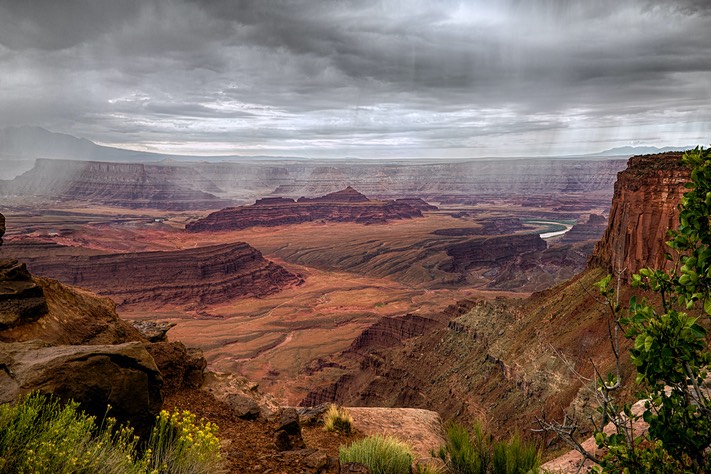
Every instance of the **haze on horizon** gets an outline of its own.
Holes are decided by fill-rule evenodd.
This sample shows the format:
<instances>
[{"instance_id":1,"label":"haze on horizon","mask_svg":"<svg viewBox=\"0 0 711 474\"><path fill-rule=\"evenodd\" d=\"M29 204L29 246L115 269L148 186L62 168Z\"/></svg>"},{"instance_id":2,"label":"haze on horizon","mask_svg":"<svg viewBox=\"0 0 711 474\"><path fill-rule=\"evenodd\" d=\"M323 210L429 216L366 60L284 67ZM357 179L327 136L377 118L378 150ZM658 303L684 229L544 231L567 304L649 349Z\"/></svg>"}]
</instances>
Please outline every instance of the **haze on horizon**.
<instances>
[{"instance_id":1,"label":"haze on horizon","mask_svg":"<svg viewBox=\"0 0 711 474\"><path fill-rule=\"evenodd\" d=\"M711 136L711 1L600 0L400 1L394 0L326 1L305 0L175 1L44 0L28 2L0 1L0 127L31 125L113 146L153 152L201 155L288 155L318 157L351 156L360 158L526 156L585 154L627 145L672 146L708 144Z\"/></svg>"}]
</instances>

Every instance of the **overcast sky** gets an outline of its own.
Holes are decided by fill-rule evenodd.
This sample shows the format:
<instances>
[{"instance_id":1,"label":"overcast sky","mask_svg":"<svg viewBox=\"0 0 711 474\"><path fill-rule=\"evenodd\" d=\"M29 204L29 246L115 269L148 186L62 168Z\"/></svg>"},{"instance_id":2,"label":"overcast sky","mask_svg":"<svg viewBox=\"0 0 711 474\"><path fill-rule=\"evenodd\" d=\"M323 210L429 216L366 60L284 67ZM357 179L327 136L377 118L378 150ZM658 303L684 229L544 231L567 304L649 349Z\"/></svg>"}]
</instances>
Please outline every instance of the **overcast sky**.
<instances>
[{"instance_id":1,"label":"overcast sky","mask_svg":"<svg viewBox=\"0 0 711 474\"><path fill-rule=\"evenodd\" d=\"M379 157L462 157L590 153L624 145L708 145L711 141L711 0L472 0L468 1L402 0L251 0L237 1L83 0L0 0L0 126L33 125L111 145L171 153Z\"/></svg>"}]
</instances>

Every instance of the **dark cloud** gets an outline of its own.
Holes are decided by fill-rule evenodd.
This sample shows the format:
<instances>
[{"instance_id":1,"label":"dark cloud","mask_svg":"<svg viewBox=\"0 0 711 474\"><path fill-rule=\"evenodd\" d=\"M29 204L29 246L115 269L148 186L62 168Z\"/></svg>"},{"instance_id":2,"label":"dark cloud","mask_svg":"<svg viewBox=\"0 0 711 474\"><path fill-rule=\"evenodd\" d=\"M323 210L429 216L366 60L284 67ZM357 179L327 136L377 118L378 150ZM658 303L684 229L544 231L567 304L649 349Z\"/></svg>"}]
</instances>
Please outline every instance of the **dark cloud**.
<instances>
[{"instance_id":1,"label":"dark cloud","mask_svg":"<svg viewBox=\"0 0 711 474\"><path fill-rule=\"evenodd\" d=\"M182 141L181 150L207 151L211 142L219 152L265 152L324 155L436 155L495 153L504 145L524 150L558 153L586 152L643 140L655 146L707 142L711 124L708 107L711 90L711 3L703 0L664 1L660 0L516 0L488 1L360 0L319 1L315 0L113 1L88 0L15 2L0 1L0 126L22 124L38 125L108 143L167 149Z\"/></svg>"}]
</instances>

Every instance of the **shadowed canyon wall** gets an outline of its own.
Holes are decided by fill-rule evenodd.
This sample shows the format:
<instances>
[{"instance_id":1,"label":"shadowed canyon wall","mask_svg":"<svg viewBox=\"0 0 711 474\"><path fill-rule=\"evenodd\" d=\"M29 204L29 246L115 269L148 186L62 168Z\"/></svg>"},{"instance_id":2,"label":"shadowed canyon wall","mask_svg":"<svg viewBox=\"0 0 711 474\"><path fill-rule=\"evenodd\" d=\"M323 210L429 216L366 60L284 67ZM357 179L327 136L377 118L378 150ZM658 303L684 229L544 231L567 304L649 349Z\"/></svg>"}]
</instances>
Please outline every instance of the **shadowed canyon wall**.
<instances>
[{"instance_id":1,"label":"shadowed canyon wall","mask_svg":"<svg viewBox=\"0 0 711 474\"><path fill-rule=\"evenodd\" d=\"M101 294L111 296L118 304L127 304L151 302L167 304L191 304L196 305L226 301L236 298L254 296L261 297L277 292L284 288L300 284L303 280L299 276L264 258L260 252L243 242L232 243L175 251L161 251L118 254L81 255L74 249L53 244L17 243L4 246L4 251L21 256L26 262L33 273L54 278L68 284L86 287Z\"/></svg>"}]
</instances>

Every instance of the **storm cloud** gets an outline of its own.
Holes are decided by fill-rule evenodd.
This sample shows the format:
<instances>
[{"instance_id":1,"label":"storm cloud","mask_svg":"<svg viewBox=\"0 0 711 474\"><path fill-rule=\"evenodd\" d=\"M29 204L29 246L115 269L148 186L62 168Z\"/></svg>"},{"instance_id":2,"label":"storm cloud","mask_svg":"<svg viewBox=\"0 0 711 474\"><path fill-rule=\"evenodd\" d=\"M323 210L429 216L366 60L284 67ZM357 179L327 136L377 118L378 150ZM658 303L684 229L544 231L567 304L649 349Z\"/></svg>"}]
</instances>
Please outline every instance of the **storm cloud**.
<instances>
[{"instance_id":1,"label":"storm cloud","mask_svg":"<svg viewBox=\"0 0 711 474\"><path fill-rule=\"evenodd\" d=\"M86 0L17 2L0 0L0 126L35 125L104 143L152 151L216 154L388 157L461 157L590 153L617 146L640 144L659 146L709 144L711 132L711 4L703 0L674 1L630 0L536 0L466 1L372 0L110 1Z\"/></svg>"}]
</instances>

